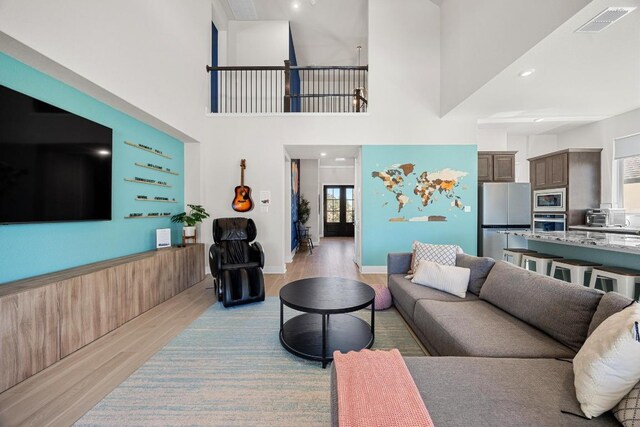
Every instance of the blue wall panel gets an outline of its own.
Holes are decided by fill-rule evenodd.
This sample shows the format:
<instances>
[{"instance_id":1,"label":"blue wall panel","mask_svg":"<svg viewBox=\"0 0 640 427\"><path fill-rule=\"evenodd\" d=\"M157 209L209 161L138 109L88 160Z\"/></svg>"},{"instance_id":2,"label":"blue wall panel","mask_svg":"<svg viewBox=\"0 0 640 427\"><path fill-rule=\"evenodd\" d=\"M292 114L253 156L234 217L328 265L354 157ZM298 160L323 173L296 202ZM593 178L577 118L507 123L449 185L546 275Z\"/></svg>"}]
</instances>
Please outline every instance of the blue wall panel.
<instances>
[{"instance_id":1,"label":"blue wall panel","mask_svg":"<svg viewBox=\"0 0 640 427\"><path fill-rule=\"evenodd\" d=\"M477 245L477 147L473 145L388 145L384 146L362 146L362 262L364 266L385 266L388 252L409 252L414 240L431 243L460 245L466 253L476 254ZM427 172L424 184L418 189L427 187L431 184L445 188L454 182L437 183L440 178L456 177L455 186L449 192L436 190L425 207L422 203L422 194L413 194L423 172ZM401 208L399 200L409 200ZM433 221L419 221L428 217Z\"/></svg>"},{"instance_id":2,"label":"blue wall panel","mask_svg":"<svg viewBox=\"0 0 640 427\"><path fill-rule=\"evenodd\" d=\"M173 214L181 212L184 205L184 148L180 141L106 105L4 54L0 54L0 84L29 95L109 127L113 128L113 156L112 221L102 221L4 225L0 225L0 283L6 282L112 258L155 249L155 229L171 227L176 244L180 239L180 227L172 224L168 218L124 219L130 213L169 212ZM172 188L126 182L123 178L131 178L135 176L167 182ZM173 159L167 159L124 144L124 140L145 145L160 150ZM142 195L175 198L177 203L164 203L135 201L136 195ZM135 162L153 164L168 168L181 174L177 176L136 166Z\"/></svg>"}]
</instances>

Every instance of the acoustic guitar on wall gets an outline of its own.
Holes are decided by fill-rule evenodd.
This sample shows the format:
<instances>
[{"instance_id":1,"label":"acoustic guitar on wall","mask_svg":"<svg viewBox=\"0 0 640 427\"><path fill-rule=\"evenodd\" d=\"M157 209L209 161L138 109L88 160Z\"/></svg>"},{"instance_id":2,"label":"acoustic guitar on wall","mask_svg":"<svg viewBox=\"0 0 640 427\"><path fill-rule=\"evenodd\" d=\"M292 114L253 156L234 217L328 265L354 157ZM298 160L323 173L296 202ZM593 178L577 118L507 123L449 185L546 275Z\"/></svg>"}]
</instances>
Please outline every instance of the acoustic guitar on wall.
<instances>
[{"instance_id":1,"label":"acoustic guitar on wall","mask_svg":"<svg viewBox=\"0 0 640 427\"><path fill-rule=\"evenodd\" d=\"M253 209L254 205L251 196L251 191L250 187L244 185L244 174L246 167L246 160L242 159L240 164L241 172L241 182L240 186L235 186L235 195L232 203L232 207L235 211L240 212L247 212Z\"/></svg>"}]
</instances>

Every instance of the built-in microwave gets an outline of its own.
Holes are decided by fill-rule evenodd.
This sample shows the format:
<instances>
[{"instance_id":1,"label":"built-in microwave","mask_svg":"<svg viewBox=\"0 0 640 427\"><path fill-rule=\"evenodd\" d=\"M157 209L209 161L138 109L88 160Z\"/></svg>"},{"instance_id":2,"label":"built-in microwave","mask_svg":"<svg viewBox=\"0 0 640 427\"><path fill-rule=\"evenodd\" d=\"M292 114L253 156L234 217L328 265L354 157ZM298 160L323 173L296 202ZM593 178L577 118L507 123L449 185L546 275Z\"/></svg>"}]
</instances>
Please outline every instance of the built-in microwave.
<instances>
[{"instance_id":1,"label":"built-in microwave","mask_svg":"<svg viewBox=\"0 0 640 427\"><path fill-rule=\"evenodd\" d=\"M566 231L566 214L541 214L533 214L533 232L547 232L562 231Z\"/></svg>"},{"instance_id":2,"label":"built-in microwave","mask_svg":"<svg viewBox=\"0 0 640 427\"><path fill-rule=\"evenodd\" d=\"M566 211L566 188L557 188L559 189L537 190L533 192L533 212L562 212Z\"/></svg>"}]
</instances>

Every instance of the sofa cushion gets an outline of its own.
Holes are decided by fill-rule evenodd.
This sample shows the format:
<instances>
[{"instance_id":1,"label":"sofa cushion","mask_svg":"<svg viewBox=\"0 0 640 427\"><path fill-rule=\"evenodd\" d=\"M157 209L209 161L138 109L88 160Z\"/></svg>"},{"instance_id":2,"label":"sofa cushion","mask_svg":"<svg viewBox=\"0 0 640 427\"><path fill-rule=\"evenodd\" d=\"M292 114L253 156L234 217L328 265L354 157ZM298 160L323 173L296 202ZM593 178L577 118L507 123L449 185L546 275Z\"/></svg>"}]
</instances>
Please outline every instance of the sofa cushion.
<instances>
[{"instance_id":1,"label":"sofa cushion","mask_svg":"<svg viewBox=\"0 0 640 427\"><path fill-rule=\"evenodd\" d=\"M404 312L411 316L413 315L416 302L421 299L456 302L460 302L478 300L478 296L468 293L465 299L431 288L413 283L410 280L406 279L404 274L393 274L389 276L388 288L391 292L395 304L400 305Z\"/></svg>"},{"instance_id":2,"label":"sofa cushion","mask_svg":"<svg viewBox=\"0 0 640 427\"><path fill-rule=\"evenodd\" d=\"M605 320L612 315L624 309L633 303L634 300L615 292L607 292L601 299L594 314L588 329L588 335L590 336L597 327Z\"/></svg>"},{"instance_id":3,"label":"sofa cushion","mask_svg":"<svg viewBox=\"0 0 640 427\"><path fill-rule=\"evenodd\" d=\"M462 253L456 255L456 266L470 269L470 277L467 291L479 296L482 286L495 263L494 259L486 257L476 257Z\"/></svg>"},{"instance_id":4,"label":"sofa cushion","mask_svg":"<svg viewBox=\"0 0 640 427\"><path fill-rule=\"evenodd\" d=\"M640 379L640 332L639 328L640 318L640 304L634 304L608 318L592 333L575 357L573 363L577 399L581 404L582 411L589 418L595 417L615 407Z\"/></svg>"},{"instance_id":5,"label":"sofa cushion","mask_svg":"<svg viewBox=\"0 0 640 427\"><path fill-rule=\"evenodd\" d=\"M552 359L507 359L440 357L413 357L404 359L435 425L440 427L453 426L607 426L618 425L610 412L590 421L564 412L580 413L575 396L571 363Z\"/></svg>"},{"instance_id":6,"label":"sofa cushion","mask_svg":"<svg viewBox=\"0 0 640 427\"><path fill-rule=\"evenodd\" d=\"M418 265L413 277L412 282L420 285L429 287L443 291L461 298L465 298L469 281L470 269L455 266L443 265L433 262L425 260L421 260Z\"/></svg>"},{"instance_id":7,"label":"sofa cushion","mask_svg":"<svg viewBox=\"0 0 640 427\"><path fill-rule=\"evenodd\" d=\"M571 363L550 359L504 359L457 357L405 357L405 362L435 425L439 427L476 426L575 426L598 427L619 425L610 412L590 421L571 414L579 413L579 405L575 398ZM331 371L331 386L332 426L338 426L338 410L335 369L332 364Z\"/></svg>"},{"instance_id":8,"label":"sofa cushion","mask_svg":"<svg viewBox=\"0 0 640 427\"><path fill-rule=\"evenodd\" d=\"M480 292L480 299L487 301L525 322L543 331L560 342L577 352L587 337L589 326L603 293L598 290L565 282L535 273L502 261L497 261L488 276Z\"/></svg>"},{"instance_id":9,"label":"sofa cushion","mask_svg":"<svg viewBox=\"0 0 640 427\"><path fill-rule=\"evenodd\" d=\"M476 301L453 303L440 301L420 300L415 304L414 321L418 328L426 333L431 348L440 356L510 357L533 358L571 358L576 354L573 350L563 345L544 333L484 301Z\"/></svg>"},{"instance_id":10,"label":"sofa cushion","mask_svg":"<svg viewBox=\"0 0 640 427\"><path fill-rule=\"evenodd\" d=\"M413 255L411 265L411 270L407 272L410 275L415 273L420 260L426 260L446 265L455 265L456 259L456 254L464 252L458 245L448 245L424 243L417 241L413 241Z\"/></svg>"}]
</instances>

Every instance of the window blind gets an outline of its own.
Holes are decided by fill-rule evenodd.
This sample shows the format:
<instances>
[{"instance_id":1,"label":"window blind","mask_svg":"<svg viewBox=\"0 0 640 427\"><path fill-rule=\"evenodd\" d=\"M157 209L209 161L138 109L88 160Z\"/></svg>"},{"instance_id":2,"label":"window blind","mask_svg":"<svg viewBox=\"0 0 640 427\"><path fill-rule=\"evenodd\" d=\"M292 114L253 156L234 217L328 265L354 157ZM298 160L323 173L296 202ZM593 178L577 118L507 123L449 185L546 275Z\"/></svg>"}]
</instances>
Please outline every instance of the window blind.
<instances>
[{"instance_id":1,"label":"window blind","mask_svg":"<svg viewBox=\"0 0 640 427\"><path fill-rule=\"evenodd\" d=\"M614 159L620 159L635 156L640 156L640 134L637 134L628 136L614 139Z\"/></svg>"}]
</instances>

